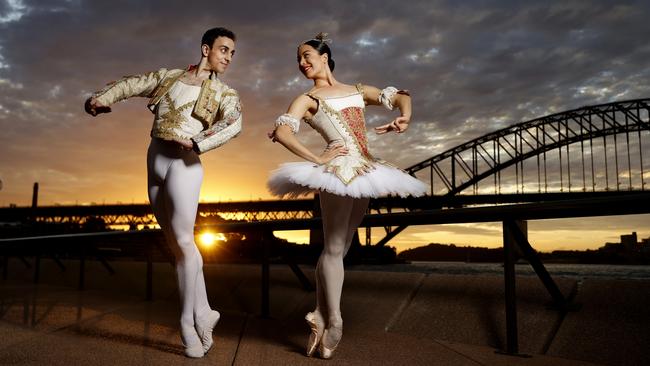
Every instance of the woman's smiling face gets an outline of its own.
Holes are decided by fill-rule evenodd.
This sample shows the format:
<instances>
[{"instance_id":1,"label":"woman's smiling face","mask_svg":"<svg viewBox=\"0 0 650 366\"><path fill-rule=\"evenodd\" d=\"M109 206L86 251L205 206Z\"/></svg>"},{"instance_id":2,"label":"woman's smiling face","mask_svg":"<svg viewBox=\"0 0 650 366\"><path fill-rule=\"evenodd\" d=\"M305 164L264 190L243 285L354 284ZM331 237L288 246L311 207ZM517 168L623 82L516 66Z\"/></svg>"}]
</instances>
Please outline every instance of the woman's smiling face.
<instances>
[{"instance_id":1,"label":"woman's smiling face","mask_svg":"<svg viewBox=\"0 0 650 366\"><path fill-rule=\"evenodd\" d=\"M324 67L328 67L327 64L327 54L319 55L318 51L311 46L306 44L302 44L298 49L297 60L300 70L306 78L311 79L315 78L318 74L324 71Z\"/></svg>"}]
</instances>

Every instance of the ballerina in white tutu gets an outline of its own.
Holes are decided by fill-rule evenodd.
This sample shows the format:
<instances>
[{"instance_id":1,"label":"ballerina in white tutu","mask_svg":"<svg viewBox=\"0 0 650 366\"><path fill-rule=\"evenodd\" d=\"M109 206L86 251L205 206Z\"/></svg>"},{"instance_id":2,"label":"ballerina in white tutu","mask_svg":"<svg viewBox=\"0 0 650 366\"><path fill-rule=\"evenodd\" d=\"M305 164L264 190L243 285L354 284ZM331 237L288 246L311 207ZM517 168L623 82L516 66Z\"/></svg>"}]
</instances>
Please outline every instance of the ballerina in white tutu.
<instances>
[{"instance_id":1,"label":"ballerina in white tutu","mask_svg":"<svg viewBox=\"0 0 650 366\"><path fill-rule=\"evenodd\" d=\"M344 274L343 259L349 248L353 237L368 207L369 198L389 195L410 196L423 196L426 191L426 185L403 171L375 158L369 153L366 135L364 111L366 105L382 105L391 110L396 106L402 114L389 123L375 128L376 134L384 134L391 131L402 133L407 130L411 115L411 102L409 94L405 91L390 87L380 90L374 87L360 84L353 86L338 82L333 76L334 64L326 35L322 33L313 39L303 42L298 49L298 61L300 70L306 78L313 80L314 86L310 91L297 97L291 104L287 112L278 118L270 137L306 161L283 164L271 174L268 184L269 189L274 195L294 197L313 192L319 192L322 215L325 244L316 268L317 302L315 310L305 315L311 331L307 347L307 355L311 356L317 348L323 358L330 358L342 336L342 322L340 303ZM321 155L313 154L293 136L298 131L301 119L319 132L328 144Z\"/></svg>"}]
</instances>

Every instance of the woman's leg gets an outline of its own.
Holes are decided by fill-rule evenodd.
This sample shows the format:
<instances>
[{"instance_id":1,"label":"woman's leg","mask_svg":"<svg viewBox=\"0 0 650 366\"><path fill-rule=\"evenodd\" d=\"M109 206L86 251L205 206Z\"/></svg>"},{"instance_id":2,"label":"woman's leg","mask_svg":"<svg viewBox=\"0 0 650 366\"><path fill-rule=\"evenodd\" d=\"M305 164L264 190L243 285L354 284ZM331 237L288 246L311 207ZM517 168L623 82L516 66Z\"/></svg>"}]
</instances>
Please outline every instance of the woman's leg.
<instances>
[{"instance_id":1,"label":"woman's leg","mask_svg":"<svg viewBox=\"0 0 650 366\"><path fill-rule=\"evenodd\" d=\"M322 273L321 256L320 256L317 263L315 271L316 293L316 307L315 312L319 313L323 317L327 317L327 304L323 286Z\"/></svg>"},{"instance_id":2,"label":"woman's leg","mask_svg":"<svg viewBox=\"0 0 650 366\"><path fill-rule=\"evenodd\" d=\"M354 235L357 231L360 224L367 211L369 203L370 198L362 198L360 199L355 199L353 205L350 215L348 233L346 239L346 245L344 253L344 258L350 248Z\"/></svg>"},{"instance_id":3,"label":"woman's leg","mask_svg":"<svg viewBox=\"0 0 650 366\"><path fill-rule=\"evenodd\" d=\"M321 351L323 357L327 358L331 357L331 353L336 347L342 336L342 318L340 310L340 302L344 276L343 258L349 249L354 235L367 209L369 199L356 199L334 195L323 192L321 196L321 205L325 238L324 249L320 259L320 279L324 283L323 287L327 306L327 329L321 341L322 346Z\"/></svg>"},{"instance_id":4,"label":"woman's leg","mask_svg":"<svg viewBox=\"0 0 650 366\"><path fill-rule=\"evenodd\" d=\"M327 313L328 327L342 323L340 308L341 293L344 279L343 257L346 249L346 242L349 230L349 220L353 205L354 199L335 195L326 192L322 192L320 197L324 234L324 247L320 259L320 280L321 280L327 308Z\"/></svg>"},{"instance_id":5,"label":"woman's leg","mask_svg":"<svg viewBox=\"0 0 650 366\"><path fill-rule=\"evenodd\" d=\"M321 267L321 258L319 258L315 271L316 287L316 309L312 312L308 313L305 318L311 330L310 336L307 345L307 350L306 352L307 356L311 356L316 349L321 340L325 327L325 320L327 316L327 304L324 289L324 283L322 279Z\"/></svg>"}]
</instances>

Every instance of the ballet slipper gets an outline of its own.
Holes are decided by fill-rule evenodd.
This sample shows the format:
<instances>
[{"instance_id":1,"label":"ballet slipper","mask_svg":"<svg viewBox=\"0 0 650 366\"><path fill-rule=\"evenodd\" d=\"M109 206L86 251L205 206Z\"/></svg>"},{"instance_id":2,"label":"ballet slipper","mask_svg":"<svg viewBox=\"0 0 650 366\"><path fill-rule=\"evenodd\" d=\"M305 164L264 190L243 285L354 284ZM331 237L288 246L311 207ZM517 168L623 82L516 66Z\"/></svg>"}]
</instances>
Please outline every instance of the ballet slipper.
<instances>
[{"instance_id":1,"label":"ballet slipper","mask_svg":"<svg viewBox=\"0 0 650 366\"><path fill-rule=\"evenodd\" d=\"M195 320L195 327L202 344L202 350L206 353L210 350L213 345L213 338L212 336L213 330L220 318L220 313L214 310L210 310L207 315L204 316Z\"/></svg>"},{"instance_id":2,"label":"ballet slipper","mask_svg":"<svg viewBox=\"0 0 650 366\"><path fill-rule=\"evenodd\" d=\"M321 358L326 359L330 359L338 346L342 337L342 322L341 324L333 326L324 330L319 346L319 350ZM335 343L332 345L326 345L326 342L330 342Z\"/></svg>"},{"instance_id":3,"label":"ballet slipper","mask_svg":"<svg viewBox=\"0 0 650 366\"><path fill-rule=\"evenodd\" d=\"M184 348L184 353L186 357L193 358L199 358L203 357L205 353L201 342L199 337L194 328L188 329L181 327L181 342Z\"/></svg>"},{"instance_id":4,"label":"ballet slipper","mask_svg":"<svg viewBox=\"0 0 650 366\"><path fill-rule=\"evenodd\" d=\"M311 331L308 342L306 352L307 357L311 357L319 344L323 335L324 325L324 320L322 316L318 311L306 313L305 319L309 326Z\"/></svg>"}]
</instances>

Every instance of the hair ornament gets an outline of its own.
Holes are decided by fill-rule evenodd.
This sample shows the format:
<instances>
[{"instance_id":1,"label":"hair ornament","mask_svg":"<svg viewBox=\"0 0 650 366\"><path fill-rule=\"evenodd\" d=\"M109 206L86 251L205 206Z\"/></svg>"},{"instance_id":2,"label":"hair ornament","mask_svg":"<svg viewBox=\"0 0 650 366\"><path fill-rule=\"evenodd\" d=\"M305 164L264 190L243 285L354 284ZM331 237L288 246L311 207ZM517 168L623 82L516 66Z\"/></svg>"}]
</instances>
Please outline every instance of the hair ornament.
<instances>
[{"instance_id":1,"label":"hair ornament","mask_svg":"<svg viewBox=\"0 0 650 366\"><path fill-rule=\"evenodd\" d=\"M305 40L299 44L301 45L311 41L315 41L329 45L332 41L331 39L327 38L329 33L321 32L314 37L310 39Z\"/></svg>"},{"instance_id":2,"label":"hair ornament","mask_svg":"<svg viewBox=\"0 0 650 366\"><path fill-rule=\"evenodd\" d=\"M321 32L317 34L313 39L318 41L322 43L328 44L332 42L332 40L328 38L329 33Z\"/></svg>"}]
</instances>

